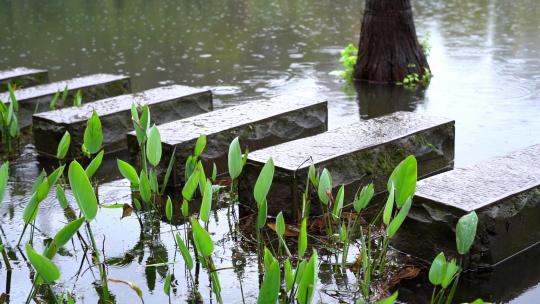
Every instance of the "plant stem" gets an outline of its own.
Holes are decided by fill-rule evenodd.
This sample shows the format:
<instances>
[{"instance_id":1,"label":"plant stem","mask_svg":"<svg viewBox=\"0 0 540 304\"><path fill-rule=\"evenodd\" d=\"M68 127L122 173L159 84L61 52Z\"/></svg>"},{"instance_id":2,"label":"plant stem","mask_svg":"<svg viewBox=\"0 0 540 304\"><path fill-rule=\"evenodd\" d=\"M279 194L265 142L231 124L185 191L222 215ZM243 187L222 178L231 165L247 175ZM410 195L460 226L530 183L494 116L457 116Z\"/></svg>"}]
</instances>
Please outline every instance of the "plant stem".
<instances>
[{"instance_id":1,"label":"plant stem","mask_svg":"<svg viewBox=\"0 0 540 304\"><path fill-rule=\"evenodd\" d=\"M109 298L109 294L107 281L107 277L106 270L104 264L101 263L100 258L99 250L96 242L91 228L90 223L87 222L87 228L91 241L96 260L98 264L98 270L99 268L101 278L103 291L103 295L105 302L108 302Z\"/></svg>"}]
</instances>

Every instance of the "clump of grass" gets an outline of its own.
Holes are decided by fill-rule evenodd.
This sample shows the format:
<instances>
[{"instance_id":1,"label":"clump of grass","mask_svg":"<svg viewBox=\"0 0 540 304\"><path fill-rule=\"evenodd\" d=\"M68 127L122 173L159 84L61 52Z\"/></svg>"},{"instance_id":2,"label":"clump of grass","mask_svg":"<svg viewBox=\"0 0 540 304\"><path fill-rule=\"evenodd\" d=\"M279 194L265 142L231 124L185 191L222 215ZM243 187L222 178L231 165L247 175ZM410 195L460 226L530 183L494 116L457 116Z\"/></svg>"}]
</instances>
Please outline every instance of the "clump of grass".
<instances>
[{"instance_id":1,"label":"clump of grass","mask_svg":"<svg viewBox=\"0 0 540 304\"><path fill-rule=\"evenodd\" d=\"M15 95L15 87L8 83L9 95L9 101L7 104L0 100L0 133L1 141L2 145L8 147L7 151L12 151L13 145L17 143L17 140L20 134L18 118L19 104Z\"/></svg>"}]
</instances>

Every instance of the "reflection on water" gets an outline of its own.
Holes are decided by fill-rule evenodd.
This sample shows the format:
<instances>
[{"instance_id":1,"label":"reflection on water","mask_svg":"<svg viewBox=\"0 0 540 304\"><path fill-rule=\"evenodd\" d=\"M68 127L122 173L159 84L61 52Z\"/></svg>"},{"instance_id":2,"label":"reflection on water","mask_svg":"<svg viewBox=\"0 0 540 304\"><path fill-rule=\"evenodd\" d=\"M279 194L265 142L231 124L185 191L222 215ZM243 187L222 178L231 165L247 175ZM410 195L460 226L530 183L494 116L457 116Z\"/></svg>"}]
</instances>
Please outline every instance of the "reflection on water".
<instances>
[{"instance_id":1,"label":"reflection on water","mask_svg":"<svg viewBox=\"0 0 540 304\"><path fill-rule=\"evenodd\" d=\"M431 84L425 91L411 92L399 87L360 85L352 88L328 73L341 68L337 59L342 47L358 38L363 0L281 0L273 1L251 0L209 0L205 1L173 0L74 0L70 1L52 0L0 0L0 25L3 30L0 40L0 69L18 66L46 67L50 69L52 80L99 72L127 73L132 76L135 91L175 83L215 88L217 107L280 95L326 98L329 102L330 128L400 110L452 117L456 122L456 165L460 166L540 142L540 3L536 0L453 0L413 1L417 28L420 37L430 33L432 49L428 59L434 75ZM104 214L97 224L109 232L105 241L108 257L138 261L112 267L116 275L142 283L141 278L146 277L149 292L159 299L163 270L149 270L142 265L163 259L174 243L166 231L146 232L140 235L136 219L132 217L120 220L112 210L101 210ZM20 227L18 219L28 197L26 191L39 171L29 151L17 165L7 200L12 202L0 207L3 232L11 242L16 241ZM51 199L41 212L38 224L44 235L51 235L65 219ZM231 256L246 258L246 269L230 271L230 275L254 278L256 271L252 256L222 251L222 263L232 263ZM516 289L505 291L501 299L526 303L540 294L539 290L516 285ZM29 281L26 272L13 272L14 299L23 298ZM130 192L120 191L115 187L101 187L102 196L113 202L126 200ZM89 272L82 279L64 282L66 287L92 288ZM218 213L214 231L228 231L224 213ZM242 249L230 238L223 235L223 248ZM120 301L132 298L127 287L118 285L115 290L121 290ZM141 237L150 238L154 246L140 248ZM257 286L248 286L245 293L255 297ZM181 280L177 287L179 295L187 293ZM71 262L71 257L59 256L60 264ZM530 271L526 265L516 266L522 272ZM226 292L239 286L230 285L223 288ZM534 277L527 286L535 286ZM63 267L63 272L77 271ZM79 290L83 295L92 290ZM21 261L16 267L25 267Z\"/></svg>"}]
</instances>

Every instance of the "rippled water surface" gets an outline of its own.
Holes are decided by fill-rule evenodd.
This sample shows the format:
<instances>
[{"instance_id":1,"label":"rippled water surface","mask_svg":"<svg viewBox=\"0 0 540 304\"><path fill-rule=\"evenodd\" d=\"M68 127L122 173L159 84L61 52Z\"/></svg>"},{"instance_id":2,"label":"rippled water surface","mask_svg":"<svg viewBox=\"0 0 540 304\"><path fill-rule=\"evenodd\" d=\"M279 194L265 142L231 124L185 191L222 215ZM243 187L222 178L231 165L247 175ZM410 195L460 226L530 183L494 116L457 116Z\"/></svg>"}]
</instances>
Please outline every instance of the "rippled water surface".
<instances>
[{"instance_id":1,"label":"rippled water surface","mask_svg":"<svg viewBox=\"0 0 540 304\"><path fill-rule=\"evenodd\" d=\"M413 1L417 31L420 37L430 36L431 52L428 60L434 76L428 89L411 92L399 87L362 85L355 87L348 86L329 72L339 69L338 53L347 43L357 42L363 5L361 0L212 0L200 1L178 0L118 0L82 1L0 0L0 69L19 66L49 68L52 81L85 74L106 72L129 74L135 91L173 83L207 87L214 90L218 107L279 95L322 98L329 100L330 128L400 110L452 117L456 122L456 165L461 166L540 142L540 3L536 0L479 0L461 1L455 0ZM97 224L101 230L107 230L106 251L110 258L133 254L133 262L111 268L112 275L138 282L150 301L160 299L163 273L145 273L144 267L173 246L166 230L142 237L163 237L152 247L139 249L140 231L136 217L119 220L118 210L103 209ZM26 190L39 171L30 151L17 162L9 196L0 208L2 231L10 242L16 242L20 229L20 213L29 195ZM540 279L535 276L505 292L501 300L528 303L540 296L540 291L534 287ZM65 218L57 209L44 205L37 222L43 237L51 235ZM62 255L65 287L80 284L79 294L92 298L92 278L87 274L78 282L68 280L75 270L66 267L74 258ZM100 193L104 200L123 202L130 198L121 180L104 185ZM24 299L29 286L28 273L21 270L13 278L14 299ZM230 250L237 245L229 234L214 236L219 240L224 267L233 263ZM256 276L256 257L240 254L246 261L245 273L239 274L231 270L230 274L252 279ZM133 299L128 288L121 286L113 289L122 304ZM225 211L220 210L214 224L217 231L228 231ZM238 285L224 283L225 298L236 300ZM247 284L246 294L256 295L256 286ZM521 262L523 272L527 272L527 263L538 263L533 257L530 262ZM327 279L329 287L341 283Z\"/></svg>"}]
</instances>

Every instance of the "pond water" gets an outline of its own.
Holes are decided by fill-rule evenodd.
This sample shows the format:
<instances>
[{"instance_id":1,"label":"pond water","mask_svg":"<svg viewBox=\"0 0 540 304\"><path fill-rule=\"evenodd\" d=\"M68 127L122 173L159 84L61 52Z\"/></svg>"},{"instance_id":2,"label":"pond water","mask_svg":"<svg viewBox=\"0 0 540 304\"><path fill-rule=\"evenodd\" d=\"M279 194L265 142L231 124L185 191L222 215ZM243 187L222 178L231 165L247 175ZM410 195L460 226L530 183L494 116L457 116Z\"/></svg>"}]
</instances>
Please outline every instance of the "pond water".
<instances>
[{"instance_id":1,"label":"pond water","mask_svg":"<svg viewBox=\"0 0 540 304\"><path fill-rule=\"evenodd\" d=\"M3 31L0 37L0 69L22 66L49 68L52 81L98 72L124 73L131 76L134 91L175 83L212 88L216 96L216 108L279 95L326 98L329 102L329 128L401 110L451 117L456 120L456 166L465 165L540 142L540 3L536 0L466 0L413 1L417 31L420 37L430 36L431 51L428 59L434 76L428 88L414 92L393 86L375 86L363 84L353 88L329 73L341 68L338 59L340 50L348 43L357 42L363 5L362 0L282 0L274 1L252 0L209 0L205 1L173 0L121 0L83 1L0 0L0 24ZM136 217L120 219L121 209L102 209L96 225L98 231L107 231L105 252L108 258L129 257L123 263L110 267L111 276L138 282L148 303L164 301L161 285L164 275L162 269L144 268L172 250L173 243L166 228L141 234ZM0 208L2 233L12 244L16 242L21 229L20 215L30 195L27 190L40 169L30 146L15 164L8 196ZM240 274L236 267L224 271L226 276L241 276L246 282L243 287L246 297L253 299L259 288L251 282L257 275L256 259L229 231L226 210L219 210L211 226L219 243L218 254L224 267L231 267L239 255L243 266ZM82 253L79 247L58 258L64 273L62 283L68 290L77 285L77 293L89 302L95 301L92 272L88 270L75 281L72 277L77 270L69 267ZM66 221L52 197L43 204L37 223L40 239L50 236ZM535 287L540 279L534 276L524 284L517 284L498 299L529 304L531 299L540 297L540 290ZM131 201L126 182L110 181L99 187L103 202L120 203ZM25 299L30 283L25 262L20 260L12 277L12 300L17 303ZM224 297L231 302L238 302L237 280L228 280L223 283ZM112 287L119 303L133 302L133 295L126 286ZM324 286L347 285L340 278L321 278ZM187 292L180 277L177 298L185 298ZM321 299L325 302L337 300L321 292ZM528 262L521 262L522 272L529 272ZM141 235L150 246L140 247ZM3 267L0 272L3 282L5 275Z\"/></svg>"}]
</instances>

